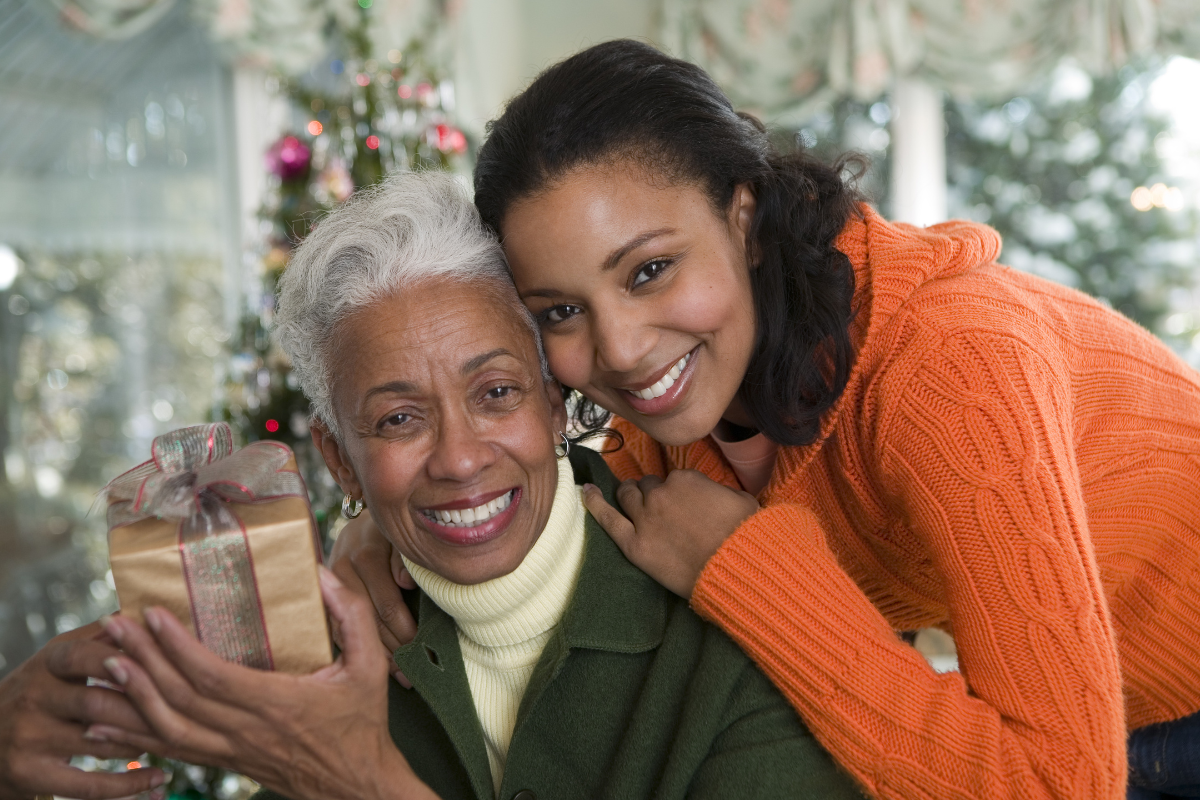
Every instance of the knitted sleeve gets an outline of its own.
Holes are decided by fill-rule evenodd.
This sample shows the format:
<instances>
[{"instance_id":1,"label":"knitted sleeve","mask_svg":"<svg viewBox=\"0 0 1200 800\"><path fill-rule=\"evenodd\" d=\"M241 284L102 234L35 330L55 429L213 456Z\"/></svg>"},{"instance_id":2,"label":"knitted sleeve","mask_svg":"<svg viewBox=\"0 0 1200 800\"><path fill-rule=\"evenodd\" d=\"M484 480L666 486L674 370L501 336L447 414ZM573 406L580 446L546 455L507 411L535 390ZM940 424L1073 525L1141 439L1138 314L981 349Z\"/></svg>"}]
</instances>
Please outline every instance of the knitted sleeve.
<instances>
[{"instance_id":1,"label":"knitted sleeve","mask_svg":"<svg viewBox=\"0 0 1200 800\"><path fill-rule=\"evenodd\" d=\"M947 337L889 371L898 377L880 389L878 417L873 422L876 478L890 504L922 540L942 577L963 673L938 675L891 631L885 620L836 562L812 513L796 504L767 507L746 521L708 564L692 596L693 607L731 633L784 693L830 752L878 798L1022 798L1123 798L1126 781L1123 715L1116 647L1093 554L1072 446L1067 369L1019 338L974 332Z\"/></svg>"}]
</instances>

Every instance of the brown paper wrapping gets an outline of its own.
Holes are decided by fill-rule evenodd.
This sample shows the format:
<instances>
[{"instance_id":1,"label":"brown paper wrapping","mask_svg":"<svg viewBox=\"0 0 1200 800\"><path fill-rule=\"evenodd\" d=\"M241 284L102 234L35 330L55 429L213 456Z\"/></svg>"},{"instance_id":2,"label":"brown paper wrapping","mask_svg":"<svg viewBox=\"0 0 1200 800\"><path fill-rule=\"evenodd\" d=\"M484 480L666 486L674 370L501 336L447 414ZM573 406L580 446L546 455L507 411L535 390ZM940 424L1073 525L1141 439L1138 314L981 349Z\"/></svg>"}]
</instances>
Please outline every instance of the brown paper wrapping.
<instances>
[{"instance_id":1,"label":"brown paper wrapping","mask_svg":"<svg viewBox=\"0 0 1200 800\"><path fill-rule=\"evenodd\" d=\"M296 674L307 674L332 662L332 654L326 616L318 581L319 558L310 509L305 499L286 497L277 500L227 504L245 527L272 659L276 670ZM143 623L142 609L158 605L170 611L194 633L189 597L179 547L177 520L149 519L109 530L110 563L122 614ZM294 458L285 469L296 470Z\"/></svg>"}]
</instances>

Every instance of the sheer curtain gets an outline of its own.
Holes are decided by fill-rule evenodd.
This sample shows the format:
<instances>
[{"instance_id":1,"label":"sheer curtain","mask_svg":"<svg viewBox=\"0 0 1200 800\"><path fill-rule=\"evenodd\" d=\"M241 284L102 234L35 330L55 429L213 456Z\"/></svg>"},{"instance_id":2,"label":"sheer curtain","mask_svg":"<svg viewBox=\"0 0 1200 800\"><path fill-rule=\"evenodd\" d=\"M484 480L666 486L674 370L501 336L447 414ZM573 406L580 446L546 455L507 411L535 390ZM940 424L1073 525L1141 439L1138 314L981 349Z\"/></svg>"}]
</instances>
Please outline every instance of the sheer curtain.
<instances>
[{"instance_id":1,"label":"sheer curtain","mask_svg":"<svg viewBox=\"0 0 1200 800\"><path fill-rule=\"evenodd\" d=\"M0 675L10 670L50 637L115 608L107 567L103 508L95 507L96 492L107 480L145 457L154 434L208 418L222 379L219 365L239 307L239 212L230 118L231 80L205 30L198 27L183 4L159 2L122 3L129 16L102 16L102 3L47 3L40 0L0 0L0 219L0 574Z\"/></svg>"}]
</instances>

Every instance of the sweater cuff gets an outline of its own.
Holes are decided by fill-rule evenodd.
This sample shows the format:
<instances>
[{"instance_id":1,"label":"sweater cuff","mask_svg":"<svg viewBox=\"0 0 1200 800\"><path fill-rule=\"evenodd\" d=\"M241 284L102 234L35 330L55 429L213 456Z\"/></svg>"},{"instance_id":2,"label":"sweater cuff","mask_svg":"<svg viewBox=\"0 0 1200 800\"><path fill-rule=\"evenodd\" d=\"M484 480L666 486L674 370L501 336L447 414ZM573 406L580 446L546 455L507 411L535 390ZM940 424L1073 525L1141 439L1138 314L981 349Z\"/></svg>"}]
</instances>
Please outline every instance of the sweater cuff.
<instances>
[{"instance_id":1,"label":"sweater cuff","mask_svg":"<svg viewBox=\"0 0 1200 800\"><path fill-rule=\"evenodd\" d=\"M795 592L795 587L790 585L795 579L788 568L789 552L806 553L812 558L823 552L832 557L827 550L824 534L815 516L807 509L799 505L783 504L761 509L743 522L705 565L692 592L691 605L702 617L714 622L726 620L733 607L769 607L775 603L780 595L770 585L782 580L785 595Z\"/></svg>"}]
</instances>

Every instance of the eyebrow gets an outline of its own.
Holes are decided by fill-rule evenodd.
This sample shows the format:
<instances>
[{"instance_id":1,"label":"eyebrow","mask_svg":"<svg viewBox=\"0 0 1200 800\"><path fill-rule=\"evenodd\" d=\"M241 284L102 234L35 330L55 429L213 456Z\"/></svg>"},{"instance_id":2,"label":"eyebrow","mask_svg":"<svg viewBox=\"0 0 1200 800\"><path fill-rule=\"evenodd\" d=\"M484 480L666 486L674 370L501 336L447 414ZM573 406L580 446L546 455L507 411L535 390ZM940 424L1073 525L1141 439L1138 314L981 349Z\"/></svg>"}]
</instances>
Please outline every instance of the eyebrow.
<instances>
[{"instance_id":1,"label":"eyebrow","mask_svg":"<svg viewBox=\"0 0 1200 800\"><path fill-rule=\"evenodd\" d=\"M369 389L365 394L364 399L368 399L379 394L405 394L417 392L417 386L413 383L405 381L393 381Z\"/></svg>"},{"instance_id":2,"label":"eyebrow","mask_svg":"<svg viewBox=\"0 0 1200 800\"><path fill-rule=\"evenodd\" d=\"M660 236L676 232L673 228L661 228L640 234L616 249L606 258L601 267L602 271L607 272L615 268L624 257L634 250Z\"/></svg>"},{"instance_id":3,"label":"eyebrow","mask_svg":"<svg viewBox=\"0 0 1200 800\"><path fill-rule=\"evenodd\" d=\"M392 381L369 389L365 394L364 399L370 398L379 394L408 394L418 392L417 384L406 381ZM506 348L499 348L476 356L467 361L460 370L461 374L465 376L478 369L490 360L503 355L512 355Z\"/></svg>"},{"instance_id":4,"label":"eyebrow","mask_svg":"<svg viewBox=\"0 0 1200 800\"><path fill-rule=\"evenodd\" d=\"M662 228L639 234L635 237L611 252L601 265L601 272L609 272L614 269L626 255L658 237L676 232L675 228ZM521 298L542 297L552 299L562 293L551 289L538 288L520 293Z\"/></svg>"},{"instance_id":5,"label":"eyebrow","mask_svg":"<svg viewBox=\"0 0 1200 800\"><path fill-rule=\"evenodd\" d=\"M494 358L505 355L512 355L506 348L498 348L488 352L474 357L465 363L460 371L462 375L466 376L478 369L486 363Z\"/></svg>"}]
</instances>

